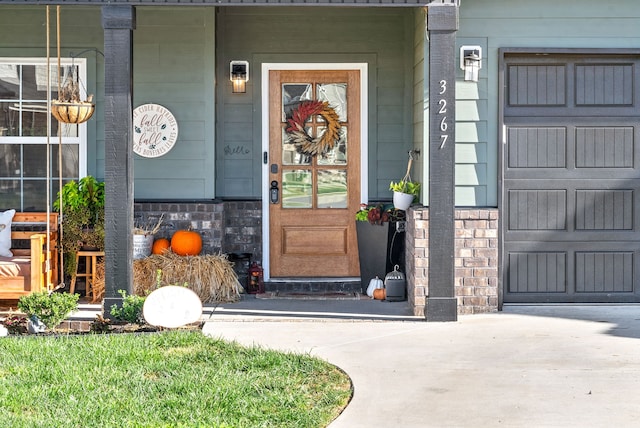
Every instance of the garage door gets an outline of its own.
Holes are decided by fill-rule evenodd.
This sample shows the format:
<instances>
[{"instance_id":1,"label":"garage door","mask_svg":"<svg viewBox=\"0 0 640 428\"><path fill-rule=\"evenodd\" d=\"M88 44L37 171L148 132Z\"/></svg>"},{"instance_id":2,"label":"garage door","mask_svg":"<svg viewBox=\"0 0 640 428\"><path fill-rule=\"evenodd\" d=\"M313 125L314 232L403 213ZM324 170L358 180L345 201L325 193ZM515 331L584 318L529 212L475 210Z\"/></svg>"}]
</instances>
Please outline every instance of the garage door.
<instances>
[{"instance_id":1,"label":"garage door","mask_svg":"<svg viewBox=\"0 0 640 428\"><path fill-rule=\"evenodd\" d=\"M530 303L555 302L640 302L640 297L640 139L640 55L604 54L589 55L550 53L539 54L503 52L501 74L503 128L501 157L502 279L503 301Z\"/></svg>"}]
</instances>

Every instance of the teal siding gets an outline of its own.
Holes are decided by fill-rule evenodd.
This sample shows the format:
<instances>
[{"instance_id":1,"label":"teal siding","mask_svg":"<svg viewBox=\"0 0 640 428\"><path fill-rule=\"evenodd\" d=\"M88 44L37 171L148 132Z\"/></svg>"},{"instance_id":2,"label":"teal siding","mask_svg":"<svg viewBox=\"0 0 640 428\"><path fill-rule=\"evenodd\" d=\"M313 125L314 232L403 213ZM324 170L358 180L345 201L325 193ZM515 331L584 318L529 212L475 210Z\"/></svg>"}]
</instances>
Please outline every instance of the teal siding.
<instances>
[{"instance_id":1,"label":"teal siding","mask_svg":"<svg viewBox=\"0 0 640 428\"><path fill-rule=\"evenodd\" d=\"M491 206L492 204L487 197L489 188L496 189L497 172L493 179L488 179L487 172L490 167L488 163L490 156L486 151L488 147L487 123L488 117L488 102L486 98L488 81L485 76L486 61L483 57L483 67L480 71L480 77L479 82L465 82L462 71L457 65L456 102L456 167L455 171L456 183L455 202L457 206ZM457 40L457 47L456 54L459 54L459 47L463 45L473 45L482 46L483 56L487 49L486 39L478 38L462 38L459 33ZM456 64L460 64L458 57ZM492 162L496 156L491 157Z\"/></svg>"},{"instance_id":2,"label":"teal siding","mask_svg":"<svg viewBox=\"0 0 640 428\"><path fill-rule=\"evenodd\" d=\"M99 8L75 6L61 8L61 56L66 57L74 56L86 59L87 69L87 81L83 82L88 93L93 93L97 108L92 119L87 122L87 173L104 178L104 128L103 124L104 78L103 74L104 66L103 58L98 52L103 49L104 42ZM0 57L46 57L46 8L42 6L1 6L0 11ZM56 18L55 7L50 7L50 34L51 60L55 65L56 57Z\"/></svg>"},{"instance_id":3,"label":"teal siding","mask_svg":"<svg viewBox=\"0 0 640 428\"><path fill-rule=\"evenodd\" d=\"M457 133L456 204L468 206L497 206L498 192L498 137L499 133L498 92L498 48L510 47L559 48L637 48L640 44L640 2L633 0L621 0L613 2L605 2L598 0L581 0L578 5L574 2L512 0L507 3L496 0L476 0L463 2L460 9L460 25L457 37L458 45L479 45L483 47L483 66L478 84L462 81L462 71L459 71L457 89Z\"/></svg>"},{"instance_id":4,"label":"teal siding","mask_svg":"<svg viewBox=\"0 0 640 428\"><path fill-rule=\"evenodd\" d=\"M423 201L427 202L428 140L425 79L428 79L428 46L424 37L424 12L423 8L233 7L218 8L193 6L189 7L137 7L137 28L134 32L134 106L150 102L165 105L178 119L180 130L178 142L170 153L160 159L135 158L135 198L192 199L220 197L259 198L262 190L261 173L262 162L260 65L264 62L366 62L369 66L369 111L368 136L369 199L389 199L388 183L403 176L409 148L420 148L422 153L412 172L415 178L424 182ZM599 0L582 0L579 6L555 1L514 0L506 3L495 0L477 0L462 2L457 43L483 46L483 65L478 83L462 82L462 70L457 71L456 205L463 206L498 206L498 50L504 47L573 48L630 48L640 46L640 1L603 2ZM104 62L98 51L103 49L100 7L62 7L62 56L81 52L88 65L87 91L95 94L97 112L88 123L87 173L104 178L104 126L103 122ZM45 7L3 5L0 15L0 56L45 56ZM250 61L250 79L246 95L231 95L227 67L232 58Z\"/></svg>"},{"instance_id":5,"label":"teal siding","mask_svg":"<svg viewBox=\"0 0 640 428\"><path fill-rule=\"evenodd\" d=\"M389 181L400 179L406 168L406 154L412 145L412 42L413 38L412 13L410 9L388 8L365 9L353 8L280 7L276 8L248 7L236 8L230 7L218 9L218 41L217 50L218 82L217 149L216 158L216 196L260 198L262 190L261 174L262 162L261 117L261 64L267 62L274 63L297 62L367 62L369 69L369 106L368 143L369 199L390 199ZM228 72L229 60L248 60L250 64L250 77L246 94L231 94Z\"/></svg>"},{"instance_id":6,"label":"teal siding","mask_svg":"<svg viewBox=\"0 0 640 428\"><path fill-rule=\"evenodd\" d=\"M215 8L137 7L137 27L134 33L134 107L146 103L155 103L163 105L172 111L179 124L179 136L175 146L166 156L146 160L134 154L135 197L139 199L206 199L214 197L215 161L214 119L215 115L214 90ZM62 6L61 11L61 55L66 57L84 51L80 56L87 59L87 92L95 94L96 112L87 125L87 173L104 179L104 60L100 53L104 45L100 7ZM24 7L3 6L0 13L0 56L42 57L46 55L45 7ZM52 51L55 55L55 8L51 8L51 35Z\"/></svg>"},{"instance_id":7,"label":"teal siding","mask_svg":"<svg viewBox=\"0 0 640 428\"><path fill-rule=\"evenodd\" d=\"M137 12L137 23L134 35L134 107L142 104L153 103L162 105L171 111L178 121L179 135L176 144L171 151L162 157L149 159L134 155L135 197L145 199L210 199L214 197L215 167L215 141L214 137L215 97L214 88L215 8L154 7L138 7Z\"/></svg>"}]
</instances>

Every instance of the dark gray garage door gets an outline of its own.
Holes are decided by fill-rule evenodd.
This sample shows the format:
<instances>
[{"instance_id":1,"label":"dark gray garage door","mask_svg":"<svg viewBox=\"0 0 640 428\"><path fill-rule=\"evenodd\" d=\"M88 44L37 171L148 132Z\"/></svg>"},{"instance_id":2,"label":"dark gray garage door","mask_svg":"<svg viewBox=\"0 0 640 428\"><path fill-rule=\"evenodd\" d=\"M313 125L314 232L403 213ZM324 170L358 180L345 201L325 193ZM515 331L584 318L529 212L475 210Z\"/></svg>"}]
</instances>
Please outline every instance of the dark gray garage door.
<instances>
[{"instance_id":1,"label":"dark gray garage door","mask_svg":"<svg viewBox=\"0 0 640 428\"><path fill-rule=\"evenodd\" d=\"M502 53L501 82L503 120L501 158L502 284L503 302L640 302L640 95L640 55L625 54L510 53L506 50Z\"/></svg>"}]
</instances>

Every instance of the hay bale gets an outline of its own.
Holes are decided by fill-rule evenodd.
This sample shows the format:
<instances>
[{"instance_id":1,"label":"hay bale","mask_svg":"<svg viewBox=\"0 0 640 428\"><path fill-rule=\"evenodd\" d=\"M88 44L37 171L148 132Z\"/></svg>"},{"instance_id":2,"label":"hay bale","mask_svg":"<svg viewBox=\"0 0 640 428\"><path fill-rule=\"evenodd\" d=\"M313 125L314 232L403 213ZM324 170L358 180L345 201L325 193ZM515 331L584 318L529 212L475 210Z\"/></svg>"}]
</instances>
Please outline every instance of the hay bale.
<instances>
[{"instance_id":1,"label":"hay bale","mask_svg":"<svg viewBox=\"0 0 640 428\"><path fill-rule=\"evenodd\" d=\"M133 261L134 273L134 294L145 296L159 286L170 285L185 285L196 293L203 303L222 302L231 302L239 300L240 294L240 285L232 264L225 254L192 256L180 256L168 251L161 254L139 259Z\"/></svg>"},{"instance_id":2,"label":"hay bale","mask_svg":"<svg viewBox=\"0 0 640 428\"><path fill-rule=\"evenodd\" d=\"M100 257L96 263L96 274L93 279L92 290L92 298L91 303L98 303L102 301L104 296L105 290L105 264L104 257Z\"/></svg>"}]
</instances>

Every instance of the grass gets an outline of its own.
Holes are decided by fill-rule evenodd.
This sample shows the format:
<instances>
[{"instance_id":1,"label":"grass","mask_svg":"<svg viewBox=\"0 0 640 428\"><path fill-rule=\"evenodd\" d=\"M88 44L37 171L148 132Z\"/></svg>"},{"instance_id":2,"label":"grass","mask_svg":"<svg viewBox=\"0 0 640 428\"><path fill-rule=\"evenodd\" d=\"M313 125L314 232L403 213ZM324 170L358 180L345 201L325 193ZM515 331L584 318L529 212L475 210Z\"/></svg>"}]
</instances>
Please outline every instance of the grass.
<instances>
[{"instance_id":1,"label":"grass","mask_svg":"<svg viewBox=\"0 0 640 428\"><path fill-rule=\"evenodd\" d=\"M154 334L79 335L5 338L0 340L0 426L9 427L163 427L323 427L329 424L347 404L351 396L351 385L347 376L334 366L311 356L277 352L255 347L249 348L204 336L201 332L168 331Z\"/></svg>"}]
</instances>

